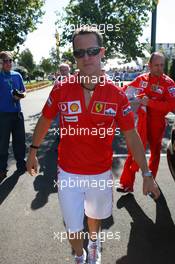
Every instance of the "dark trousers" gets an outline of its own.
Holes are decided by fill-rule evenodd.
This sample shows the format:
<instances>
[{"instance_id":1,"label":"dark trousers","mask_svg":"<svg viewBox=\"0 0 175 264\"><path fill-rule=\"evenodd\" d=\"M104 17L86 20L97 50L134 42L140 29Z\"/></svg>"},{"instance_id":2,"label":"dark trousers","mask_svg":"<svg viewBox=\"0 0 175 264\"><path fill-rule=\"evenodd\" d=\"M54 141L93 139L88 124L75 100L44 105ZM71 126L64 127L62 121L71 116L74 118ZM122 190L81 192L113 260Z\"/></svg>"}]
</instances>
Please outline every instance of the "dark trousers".
<instances>
[{"instance_id":1,"label":"dark trousers","mask_svg":"<svg viewBox=\"0 0 175 264\"><path fill-rule=\"evenodd\" d=\"M12 143L13 151L16 162L17 169L24 169L25 167L25 154L26 150L25 141L25 133L24 122L24 118L22 113L16 113L0 112L0 172L7 170L8 153L10 137L11 134L12 136Z\"/></svg>"}]
</instances>

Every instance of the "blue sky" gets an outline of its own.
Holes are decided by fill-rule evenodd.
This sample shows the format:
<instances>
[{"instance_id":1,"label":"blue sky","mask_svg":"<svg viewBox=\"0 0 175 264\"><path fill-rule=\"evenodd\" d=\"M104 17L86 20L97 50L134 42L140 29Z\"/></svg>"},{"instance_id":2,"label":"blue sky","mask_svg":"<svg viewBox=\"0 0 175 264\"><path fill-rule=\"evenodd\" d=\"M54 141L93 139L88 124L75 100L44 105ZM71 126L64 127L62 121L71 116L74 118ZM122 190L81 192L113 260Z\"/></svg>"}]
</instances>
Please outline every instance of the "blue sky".
<instances>
[{"instance_id":1,"label":"blue sky","mask_svg":"<svg viewBox=\"0 0 175 264\"><path fill-rule=\"evenodd\" d=\"M42 57L48 58L50 49L55 46L55 40L54 36L56 27L55 26L56 16L55 11L59 11L68 4L69 0L46 0L44 8L45 12L46 12L42 19L42 24L38 24L37 30L29 34L25 43L21 46L21 50L28 48L30 49L34 57L34 60L38 63ZM175 22L175 0L159 0L157 11L157 29L156 42L165 43L175 43L175 32L174 28ZM146 38L150 39L150 23L148 23L148 27L144 29L143 35L141 39L143 42Z\"/></svg>"}]
</instances>

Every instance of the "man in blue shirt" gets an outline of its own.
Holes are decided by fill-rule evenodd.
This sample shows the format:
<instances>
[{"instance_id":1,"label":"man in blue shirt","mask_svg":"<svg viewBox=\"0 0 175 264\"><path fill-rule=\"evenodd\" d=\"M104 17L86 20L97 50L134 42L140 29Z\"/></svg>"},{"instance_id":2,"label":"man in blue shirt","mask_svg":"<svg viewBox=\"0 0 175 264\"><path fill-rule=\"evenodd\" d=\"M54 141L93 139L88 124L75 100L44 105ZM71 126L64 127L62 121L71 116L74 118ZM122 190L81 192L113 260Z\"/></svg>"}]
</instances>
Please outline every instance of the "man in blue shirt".
<instances>
[{"instance_id":1,"label":"man in blue shirt","mask_svg":"<svg viewBox=\"0 0 175 264\"><path fill-rule=\"evenodd\" d=\"M12 57L11 53L3 50L0 54L0 127L1 125L0 132L0 183L7 175L7 170L8 152L10 137L12 134L12 144L13 148L14 156L16 160L17 172L20 174L24 173L26 169L25 164L25 136L24 119L21 110L20 100L25 97L26 93L22 78L20 74L16 72L11 70L12 66Z\"/></svg>"}]
</instances>

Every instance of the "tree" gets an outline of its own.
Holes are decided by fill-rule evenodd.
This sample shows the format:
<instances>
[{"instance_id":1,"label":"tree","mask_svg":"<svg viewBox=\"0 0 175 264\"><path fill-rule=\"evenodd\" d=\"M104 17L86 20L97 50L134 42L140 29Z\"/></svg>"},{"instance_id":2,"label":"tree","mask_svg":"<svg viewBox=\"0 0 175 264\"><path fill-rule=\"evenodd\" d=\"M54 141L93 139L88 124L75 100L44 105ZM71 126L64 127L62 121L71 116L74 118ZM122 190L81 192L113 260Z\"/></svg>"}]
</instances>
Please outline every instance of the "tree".
<instances>
[{"instance_id":1,"label":"tree","mask_svg":"<svg viewBox=\"0 0 175 264\"><path fill-rule=\"evenodd\" d=\"M27 49L23 51L19 56L18 60L18 64L26 68L30 74L34 69L35 67L34 59L33 61L33 56L29 49Z\"/></svg>"},{"instance_id":2,"label":"tree","mask_svg":"<svg viewBox=\"0 0 175 264\"><path fill-rule=\"evenodd\" d=\"M170 73L169 74L171 78L175 81L175 58L173 58L172 61L170 68Z\"/></svg>"},{"instance_id":3,"label":"tree","mask_svg":"<svg viewBox=\"0 0 175 264\"><path fill-rule=\"evenodd\" d=\"M139 38L143 32L143 26L145 26L148 20L148 12L153 8L156 0L125 0L127 1L119 0L111 0L113 1L105 0L70 0L69 5L65 8L64 23L65 23L60 45L65 45L66 42L71 40L72 32L75 29L83 25L93 25L98 28L103 35L104 41L104 45L106 48L106 58L116 56L116 53L124 54L127 60L134 59L138 56L143 56L142 52L144 45L139 42ZM63 17L58 18L57 24L59 28L63 28Z\"/></svg>"},{"instance_id":4,"label":"tree","mask_svg":"<svg viewBox=\"0 0 175 264\"><path fill-rule=\"evenodd\" d=\"M56 49L52 47L52 48L49 55L50 55L50 59L53 66L53 70L56 71L57 71L60 63L60 59L58 49Z\"/></svg>"},{"instance_id":5,"label":"tree","mask_svg":"<svg viewBox=\"0 0 175 264\"><path fill-rule=\"evenodd\" d=\"M40 64L40 68L42 68L47 75L53 71L53 64L51 63L51 59L49 58L45 59L47 58L42 58Z\"/></svg>"},{"instance_id":6,"label":"tree","mask_svg":"<svg viewBox=\"0 0 175 264\"><path fill-rule=\"evenodd\" d=\"M71 49L68 49L68 51L63 52L62 57L62 61L68 61L72 63L70 64L75 64L75 60L73 55Z\"/></svg>"},{"instance_id":7,"label":"tree","mask_svg":"<svg viewBox=\"0 0 175 264\"><path fill-rule=\"evenodd\" d=\"M0 0L0 40L1 38L0 45L0 50L12 50L16 47L24 42L28 33L33 31L36 29L36 25L39 21L40 23L40 18L44 13L41 9L44 4L44 0L9 0L11 1L4 0Z\"/></svg>"},{"instance_id":8,"label":"tree","mask_svg":"<svg viewBox=\"0 0 175 264\"><path fill-rule=\"evenodd\" d=\"M12 69L18 72L22 75L23 79L26 79L26 77L28 74L28 73L27 69L22 66L17 66L14 68Z\"/></svg>"},{"instance_id":9,"label":"tree","mask_svg":"<svg viewBox=\"0 0 175 264\"><path fill-rule=\"evenodd\" d=\"M43 78L44 81L44 71L43 71L37 67L36 67L32 74L32 78L37 80L38 82L39 78L39 77Z\"/></svg>"},{"instance_id":10,"label":"tree","mask_svg":"<svg viewBox=\"0 0 175 264\"><path fill-rule=\"evenodd\" d=\"M169 64L169 60L168 56L164 53L163 53L165 57L164 73L167 74L168 74Z\"/></svg>"}]
</instances>

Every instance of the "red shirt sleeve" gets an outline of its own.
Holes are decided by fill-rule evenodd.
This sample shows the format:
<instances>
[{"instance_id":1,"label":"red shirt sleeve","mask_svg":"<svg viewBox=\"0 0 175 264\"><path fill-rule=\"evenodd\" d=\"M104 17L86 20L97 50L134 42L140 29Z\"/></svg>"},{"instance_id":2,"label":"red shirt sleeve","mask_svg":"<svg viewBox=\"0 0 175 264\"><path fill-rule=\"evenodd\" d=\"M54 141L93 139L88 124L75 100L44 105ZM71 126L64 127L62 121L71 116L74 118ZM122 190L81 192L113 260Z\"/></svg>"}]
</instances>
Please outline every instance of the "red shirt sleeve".
<instances>
[{"instance_id":1,"label":"red shirt sleeve","mask_svg":"<svg viewBox=\"0 0 175 264\"><path fill-rule=\"evenodd\" d=\"M54 119L59 111L59 104L58 104L60 96L60 85L58 84L54 86L44 106L42 110L42 112L43 116L49 119Z\"/></svg>"},{"instance_id":2,"label":"red shirt sleeve","mask_svg":"<svg viewBox=\"0 0 175 264\"><path fill-rule=\"evenodd\" d=\"M117 124L120 128L120 129L125 131L130 130L135 128L134 121L134 113L133 113L129 102L126 96L123 92L120 92L120 103L118 109L116 118Z\"/></svg>"},{"instance_id":3,"label":"red shirt sleeve","mask_svg":"<svg viewBox=\"0 0 175 264\"><path fill-rule=\"evenodd\" d=\"M137 76L139 77L136 77L133 81L126 85L126 88L129 86L132 86L136 88L139 87L140 82L141 80L141 76ZM125 90L126 90L127 89L125 89Z\"/></svg>"}]
</instances>

